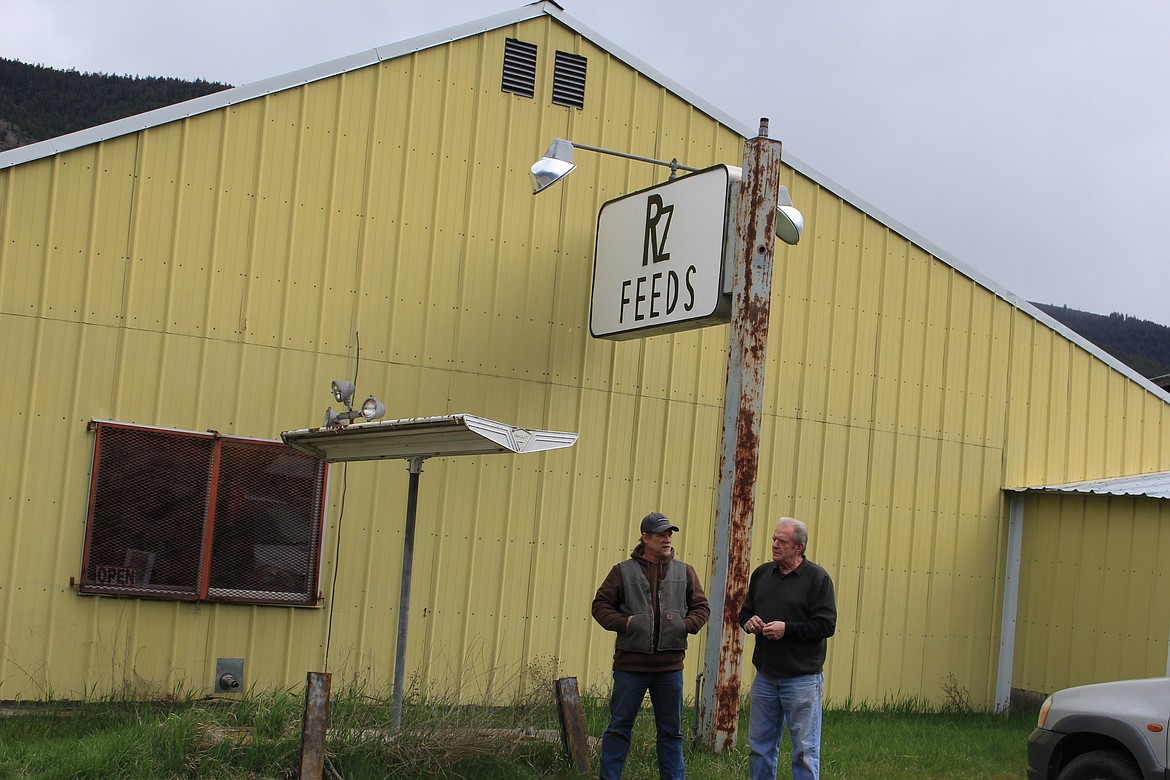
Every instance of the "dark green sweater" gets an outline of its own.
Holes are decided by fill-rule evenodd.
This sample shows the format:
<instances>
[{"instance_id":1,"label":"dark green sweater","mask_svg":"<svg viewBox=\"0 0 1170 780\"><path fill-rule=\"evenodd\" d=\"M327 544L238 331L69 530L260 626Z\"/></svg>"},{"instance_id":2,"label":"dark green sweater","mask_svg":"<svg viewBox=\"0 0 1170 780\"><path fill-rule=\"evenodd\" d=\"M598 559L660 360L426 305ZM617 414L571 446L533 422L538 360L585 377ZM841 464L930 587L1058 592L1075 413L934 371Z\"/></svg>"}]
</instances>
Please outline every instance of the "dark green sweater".
<instances>
[{"instance_id":1,"label":"dark green sweater","mask_svg":"<svg viewBox=\"0 0 1170 780\"><path fill-rule=\"evenodd\" d=\"M784 576L775 562L770 562L755 569L749 579L748 592L738 616L741 627L755 614L766 622L782 621L786 624L784 637L773 641L756 634L752 662L757 670L771 677L788 677L822 673L827 651L827 638L834 634L836 625L836 610L833 584L827 571L805 558L794 571Z\"/></svg>"}]
</instances>

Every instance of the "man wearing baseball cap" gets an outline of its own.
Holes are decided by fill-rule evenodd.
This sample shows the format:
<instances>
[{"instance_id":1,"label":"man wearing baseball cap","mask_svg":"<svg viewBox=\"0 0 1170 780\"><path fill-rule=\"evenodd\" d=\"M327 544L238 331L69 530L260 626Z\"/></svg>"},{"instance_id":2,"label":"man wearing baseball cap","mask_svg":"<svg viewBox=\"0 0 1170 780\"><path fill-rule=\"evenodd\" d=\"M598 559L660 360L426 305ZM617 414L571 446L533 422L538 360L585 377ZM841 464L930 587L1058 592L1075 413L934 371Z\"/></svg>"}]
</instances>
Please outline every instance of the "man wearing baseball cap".
<instances>
[{"instance_id":1,"label":"man wearing baseball cap","mask_svg":"<svg viewBox=\"0 0 1170 780\"><path fill-rule=\"evenodd\" d=\"M671 535L680 530L661 512L650 512L641 521L641 538L629 558L613 566L597 591L592 604L592 616L603 628L617 633L613 665L613 690L610 703L611 720L603 736L600 763L600 780L619 779L626 763L633 723L647 691L650 695L657 731L656 751L661 778L684 778L682 719L683 697L682 671L688 634L696 634L706 623L709 616L708 601L693 566L675 559Z\"/></svg>"}]
</instances>

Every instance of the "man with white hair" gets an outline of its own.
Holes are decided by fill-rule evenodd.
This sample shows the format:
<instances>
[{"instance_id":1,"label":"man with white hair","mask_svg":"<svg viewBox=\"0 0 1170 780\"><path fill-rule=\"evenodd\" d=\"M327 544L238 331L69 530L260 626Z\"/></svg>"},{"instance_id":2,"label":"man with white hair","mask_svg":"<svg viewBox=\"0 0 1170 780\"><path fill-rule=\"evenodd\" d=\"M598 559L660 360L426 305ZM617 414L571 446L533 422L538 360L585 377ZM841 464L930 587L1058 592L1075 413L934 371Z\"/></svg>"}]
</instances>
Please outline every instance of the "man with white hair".
<instances>
[{"instance_id":1,"label":"man with white hair","mask_svg":"<svg viewBox=\"0 0 1170 780\"><path fill-rule=\"evenodd\" d=\"M792 745L792 777L796 780L815 780L819 777L823 668L827 651L827 638L834 634L836 623L835 595L832 581L826 570L804 557L808 541L808 527L796 518L781 517L772 537L772 561L756 568L749 579L747 594L738 616L742 628L756 637L752 660L756 673L750 692L749 741L749 764L751 780L775 780L782 732L787 723Z\"/></svg>"}]
</instances>

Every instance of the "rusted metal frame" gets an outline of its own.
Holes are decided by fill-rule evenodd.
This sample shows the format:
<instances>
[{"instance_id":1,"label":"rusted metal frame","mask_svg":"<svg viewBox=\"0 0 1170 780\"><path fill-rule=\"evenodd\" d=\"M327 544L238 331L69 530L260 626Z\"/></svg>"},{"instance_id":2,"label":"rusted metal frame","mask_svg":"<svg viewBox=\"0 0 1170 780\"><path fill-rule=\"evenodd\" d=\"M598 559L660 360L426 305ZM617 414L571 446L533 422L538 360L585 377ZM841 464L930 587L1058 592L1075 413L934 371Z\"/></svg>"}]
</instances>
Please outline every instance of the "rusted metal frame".
<instances>
[{"instance_id":1,"label":"rusted metal frame","mask_svg":"<svg viewBox=\"0 0 1170 780\"><path fill-rule=\"evenodd\" d=\"M305 606L315 604L320 606L324 599L321 583L324 551L324 538L326 531L326 518L331 470L327 461L318 460L317 465L320 475L316 483L316 494L314 498L314 505L316 506L315 523L316 538L314 543L316 550L316 559L314 573L315 594L307 591L307 595L310 600Z\"/></svg>"},{"instance_id":2,"label":"rusted metal frame","mask_svg":"<svg viewBox=\"0 0 1170 780\"><path fill-rule=\"evenodd\" d=\"M737 617L746 592L751 566L751 538L759 457L759 444L769 324L778 191L781 167L781 143L767 138L767 119L761 120L760 135L745 142L742 184L733 194L734 228L729 236L728 261L733 263L733 300L720 465L720 482L709 594L711 610L699 706L699 740L717 754L735 746L738 723L743 636Z\"/></svg>"},{"instance_id":3,"label":"rusted metal frame","mask_svg":"<svg viewBox=\"0 0 1170 780\"><path fill-rule=\"evenodd\" d=\"M400 594L392 702L392 713L391 727L394 734L400 732L403 701L403 691L405 680L405 667L414 541L418 498L419 476L421 472L423 457L411 457L409 461L409 485L403 545L403 557Z\"/></svg>"},{"instance_id":4,"label":"rusted metal frame","mask_svg":"<svg viewBox=\"0 0 1170 780\"><path fill-rule=\"evenodd\" d=\"M77 582L80 589L85 585L89 570L89 562L94 522L94 514L98 481L98 467L102 463L101 452L106 426L95 421L91 421L88 425L87 430L96 431L96 435L90 471L90 481L81 571L80 578Z\"/></svg>"},{"instance_id":5,"label":"rusted metal frame","mask_svg":"<svg viewBox=\"0 0 1170 780\"><path fill-rule=\"evenodd\" d=\"M209 597L210 583L210 574L215 527L215 519L218 501L218 491L222 454L223 438L215 432L208 496L203 527L203 546L201 552L199 579L196 588L196 598L201 601L207 601Z\"/></svg>"}]
</instances>

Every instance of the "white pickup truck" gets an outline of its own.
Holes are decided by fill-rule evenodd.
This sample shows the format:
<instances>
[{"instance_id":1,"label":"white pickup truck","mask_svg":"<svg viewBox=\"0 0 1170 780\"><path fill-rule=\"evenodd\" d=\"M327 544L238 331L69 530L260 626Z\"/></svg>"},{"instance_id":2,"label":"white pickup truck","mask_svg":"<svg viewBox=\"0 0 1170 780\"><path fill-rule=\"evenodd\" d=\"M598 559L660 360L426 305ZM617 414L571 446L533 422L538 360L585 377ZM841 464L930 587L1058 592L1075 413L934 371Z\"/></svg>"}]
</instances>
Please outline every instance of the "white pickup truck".
<instances>
[{"instance_id":1,"label":"white pickup truck","mask_svg":"<svg viewBox=\"0 0 1170 780\"><path fill-rule=\"evenodd\" d=\"M1170 677L1112 682L1074 687L1058 691L1047 698L1041 709L1036 729L1029 736L1027 778L1031 780L1168 780L1168 730L1170 723Z\"/></svg>"}]
</instances>

